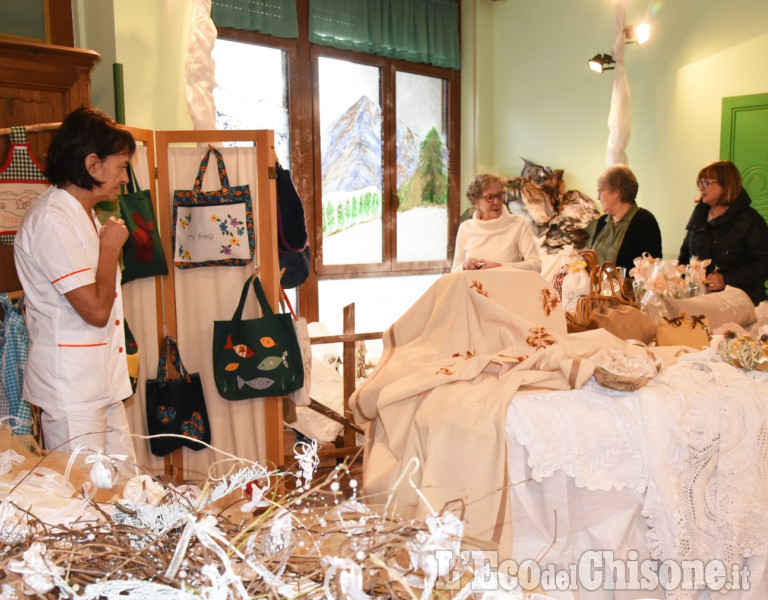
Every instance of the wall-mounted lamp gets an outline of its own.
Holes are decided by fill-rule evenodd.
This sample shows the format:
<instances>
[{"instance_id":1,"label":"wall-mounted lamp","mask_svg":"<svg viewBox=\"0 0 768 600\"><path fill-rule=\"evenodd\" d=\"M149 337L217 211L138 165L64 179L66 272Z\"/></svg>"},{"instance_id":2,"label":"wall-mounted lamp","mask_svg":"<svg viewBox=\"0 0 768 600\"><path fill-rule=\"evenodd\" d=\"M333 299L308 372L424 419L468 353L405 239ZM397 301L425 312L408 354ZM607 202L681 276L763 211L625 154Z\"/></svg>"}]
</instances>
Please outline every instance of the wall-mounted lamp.
<instances>
[{"instance_id":1,"label":"wall-mounted lamp","mask_svg":"<svg viewBox=\"0 0 768 600\"><path fill-rule=\"evenodd\" d=\"M597 73L601 73L604 71L614 69L615 62L612 56L608 54L602 54L598 53L588 61L589 67L591 70Z\"/></svg>"},{"instance_id":2,"label":"wall-mounted lamp","mask_svg":"<svg viewBox=\"0 0 768 600\"><path fill-rule=\"evenodd\" d=\"M650 25L646 23L628 26L624 30L626 44L636 43L640 45L648 41L650 34Z\"/></svg>"}]
</instances>

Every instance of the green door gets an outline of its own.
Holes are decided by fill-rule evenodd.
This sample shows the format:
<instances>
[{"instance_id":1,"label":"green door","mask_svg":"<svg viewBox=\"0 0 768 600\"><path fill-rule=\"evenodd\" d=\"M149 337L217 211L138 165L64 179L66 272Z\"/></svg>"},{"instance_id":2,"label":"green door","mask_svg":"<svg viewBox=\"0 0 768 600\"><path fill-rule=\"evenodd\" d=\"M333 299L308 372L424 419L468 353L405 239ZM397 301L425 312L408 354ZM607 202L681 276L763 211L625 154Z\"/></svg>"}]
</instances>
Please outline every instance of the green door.
<instances>
[{"instance_id":1,"label":"green door","mask_svg":"<svg viewBox=\"0 0 768 600\"><path fill-rule=\"evenodd\" d=\"M742 176L744 187L752 200L752 205L768 222L768 94L751 95L723 98L722 107L721 138L720 159L731 160L738 168Z\"/></svg>"}]
</instances>

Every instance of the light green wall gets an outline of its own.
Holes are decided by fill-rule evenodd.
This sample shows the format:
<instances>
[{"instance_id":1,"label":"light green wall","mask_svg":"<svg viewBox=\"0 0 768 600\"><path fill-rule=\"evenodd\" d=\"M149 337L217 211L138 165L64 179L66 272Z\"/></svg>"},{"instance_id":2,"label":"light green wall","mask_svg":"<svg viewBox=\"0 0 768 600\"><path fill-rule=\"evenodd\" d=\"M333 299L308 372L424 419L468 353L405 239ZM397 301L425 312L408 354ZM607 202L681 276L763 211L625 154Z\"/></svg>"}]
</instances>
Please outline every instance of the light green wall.
<instances>
[{"instance_id":1,"label":"light green wall","mask_svg":"<svg viewBox=\"0 0 768 600\"><path fill-rule=\"evenodd\" d=\"M193 129L186 102L184 79L184 74L193 4L192 0L114 0L117 28L117 60L123 64L126 102L126 122L134 126L157 130Z\"/></svg>"},{"instance_id":2,"label":"light green wall","mask_svg":"<svg viewBox=\"0 0 768 600\"><path fill-rule=\"evenodd\" d=\"M610 52L614 14L613 1L603 0L462 0L463 40L462 186L466 186L475 169L497 171L509 176L521 173L523 157L565 171L566 188L576 188L595 198L595 181L604 168L613 71L598 75L587 70L587 59L598 52ZM719 158L721 106L722 97L768 92L768 71L763 67L768 51L768 3L751 0L626 0L626 24L648 20L652 28L650 41L642 46L626 45L625 60L631 93L632 135L627 149L628 161L640 181L639 203L655 213L662 229L665 257L676 257L697 191L693 183L700 167Z\"/></svg>"},{"instance_id":3,"label":"light green wall","mask_svg":"<svg viewBox=\"0 0 768 600\"><path fill-rule=\"evenodd\" d=\"M73 0L72 4L74 27L74 38L75 46L92 50L98 52L101 58L94 70L91 77L91 104L99 107L114 116L115 112L113 85L112 64L116 62L114 14L112 2L105 0Z\"/></svg>"},{"instance_id":4,"label":"light green wall","mask_svg":"<svg viewBox=\"0 0 768 600\"><path fill-rule=\"evenodd\" d=\"M112 64L117 61L123 65L126 123L131 126L156 130L193 129L186 104L184 74L193 4L192 0L73 0L73 7L75 15L76 45L98 51L103 57L92 76L92 103L114 115Z\"/></svg>"},{"instance_id":5,"label":"light green wall","mask_svg":"<svg viewBox=\"0 0 768 600\"><path fill-rule=\"evenodd\" d=\"M614 14L612 0L462 0L462 94L461 185L463 190L474 173L491 170L510 176L520 174L523 157L565 171L565 186L595 196L595 181L604 168L613 71L598 75L589 71L585 61L597 52L610 52ZM639 203L654 212L661 225L666 257L676 256L696 192L693 182L700 167L718 158L721 97L768 92L768 73L763 64L768 52L768 1L744 0L627 0L626 23L648 20L652 27L651 40L643 46L627 45L625 56L632 101L632 134L627 151L629 163L640 179ZM191 129L183 81L193 0L74 0L78 45L98 51L103 57L93 76L93 103L111 112L114 108L112 92L112 62L123 63L127 124L150 129Z\"/></svg>"}]
</instances>

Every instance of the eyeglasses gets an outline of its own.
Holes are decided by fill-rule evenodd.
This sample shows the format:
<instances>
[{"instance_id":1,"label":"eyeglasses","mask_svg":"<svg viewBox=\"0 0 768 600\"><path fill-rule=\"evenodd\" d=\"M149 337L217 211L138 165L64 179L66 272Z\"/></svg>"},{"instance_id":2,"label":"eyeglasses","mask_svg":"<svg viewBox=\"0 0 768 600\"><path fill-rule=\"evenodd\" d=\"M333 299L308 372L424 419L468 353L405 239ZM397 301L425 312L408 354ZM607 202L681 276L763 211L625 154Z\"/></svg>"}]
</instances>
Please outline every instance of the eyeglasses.
<instances>
[{"instance_id":1,"label":"eyeglasses","mask_svg":"<svg viewBox=\"0 0 768 600\"><path fill-rule=\"evenodd\" d=\"M494 200L503 201L505 194L504 192L500 192L496 194L486 194L479 197L491 204Z\"/></svg>"},{"instance_id":2,"label":"eyeglasses","mask_svg":"<svg viewBox=\"0 0 768 600\"><path fill-rule=\"evenodd\" d=\"M716 183L720 183L716 180L712 180L700 179L696 182L699 188L703 189L707 189L711 184Z\"/></svg>"}]
</instances>

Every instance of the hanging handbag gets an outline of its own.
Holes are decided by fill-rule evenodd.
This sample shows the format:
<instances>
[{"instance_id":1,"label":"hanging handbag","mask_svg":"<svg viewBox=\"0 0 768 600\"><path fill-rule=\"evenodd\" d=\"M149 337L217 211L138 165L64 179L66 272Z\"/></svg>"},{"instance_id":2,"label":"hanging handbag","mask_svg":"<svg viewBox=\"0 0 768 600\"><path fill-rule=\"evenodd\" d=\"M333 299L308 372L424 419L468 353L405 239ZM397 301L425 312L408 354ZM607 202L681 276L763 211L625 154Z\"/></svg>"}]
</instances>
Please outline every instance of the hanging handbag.
<instances>
[{"instance_id":1,"label":"hanging handbag","mask_svg":"<svg viewBox=\"0 0 768 600\"><path fill-rule=\"evenodd\" d=\"M639 340L646 344L652 342L656 334L656 327L652 320L624 294L622 285L614 264L605 262L591 271L589 293L580 297L577 301L575 311L566 313L568 333L573 333L602 328L607 330L622 339Z\"/></svg>"},{"instance_id":2,"label":"hanging handbag","mask_svg":"<svg viewBox=\"0 0 768 600\"><path fill-rule=\"evenodd\" d=\"M245 283L236 311L230 321L215 321L213 335L213 369L215 382L219 393L224 399L233 400L285 395L302 387L304 380L302 357L291 314L274 314L268 302L258 276L251 276ZM251 281L263 314L261 318L242 320L242 314Z\"/></svg>"},{"instance_id":3,"label":"hanging handbag","mask_svg":"<svg viewBox=\"0 0 768 600\"><path fill-rule=\"evenodd\" d=\"M281 286L285 289L290 289L295 288L305 282L309 274L310 262L310 246L306 245L304 249L300 252L284 252L280 251L278 254L279 266L282 272L281 279Z\"/></svg>"},{"instance_id":4,"label":"hanging handbag","mask_svg":"<svg viewBox=\"0 0 768 600\"><path fill-rule=\"evenodd\" d=\"M132 390L132 395L136 393L138 384L139 362L140 358L138 345L125 317L123 320L124 326L126 354L126 358L128 366L128 372ZM122 401L125 401L129 398L126 398Z\"/></svg>"},{"instance_id":5,"label":"hanging handbag","mask_svg":"<svg viewBox=\"0 0 768 600\"><path fill-rule=\"evenodd\" d=\"M169 272L161 243L151 195L149 190L141 190L131 164L128 164L129 180L126 193L120 194L118 198L121 217L124 221L130 234L123 247L123 259L122 284L139 278L165 275Z\"/></svg>"},{"instance_id":6,"label":"hanging handbag","mask_svg":"<svg viewBox=\"0 0 768 600\"><path fill-rule=\"evenodd\" d=\"M281 271L281 285L285 290L297 287L306 281L309 273L310 261L310 250L304 210L302 202L291 179L290 171L283 169L277 162L276 170L277 214L278 236L278 258Z\"/></svg>"},{"instance_id":7,"label":"hanging handbag","mask_svg":"<svg viewBox=\"0 0 768 600\"><path fill-rule=\"evenodd\" d=\"M301 252L306 245L308 240L304 210L302 202L291 179L290 171L282 168L278 163L276 167L276 189L278 204L277 218L278 226L278 243L280 252Z\"/></svg>"},{"instance_id":8,"label":"hanging handbag","mask_svg":"<svg viewBox=\"0 0 768 600\"><path fill-rule=\"evenodd\" d=\"M305 317L298 317L295 313L285 290L281 286L282 306L283 301L287 306L292 319L302 358L304 375L303 380L303 386L285 395L285 398L291 400L295 406L303 407L311 405L311 400L309 396L311 371L312 353L311 342L307 323Z\"/></svg>"},{"instance_id":9,"label":"hanging handbag","mask_svg":"<svg viewBox=\"0 0 768 600\"><path fill-rule=\"evenodd\" d=\"M253 215L249 185L230 186L226 169L221 153L210 146L200 164L199 171L192 190L174 190L172 231L174 254L174 266L183 269L206 266L236 266L248 264L252 259L255 247ZM221 189L204 193L201 188L211 152L215 155Z\"/></svg>"},{"instance_id":10,"label":"hanging handbag","mask_svg":"<svg viewBox=\"0 0 768 600\"><path fill-rule=\"evenodd\" d=\"M200 450L206 447L195 440L209 444L211 440L210 427L200 378L198 373L189 374L181 361L176 340L166 335L159 359L156 379L146 381L146 400L148 433L152 436L163 434L175 434L184 437L162 437L150 438L150 449L155 456L164 456L185 445L193 450ZM167 362L169 356L179 375L179 379L168 379Z\"/></svg>"}]
</instances>

